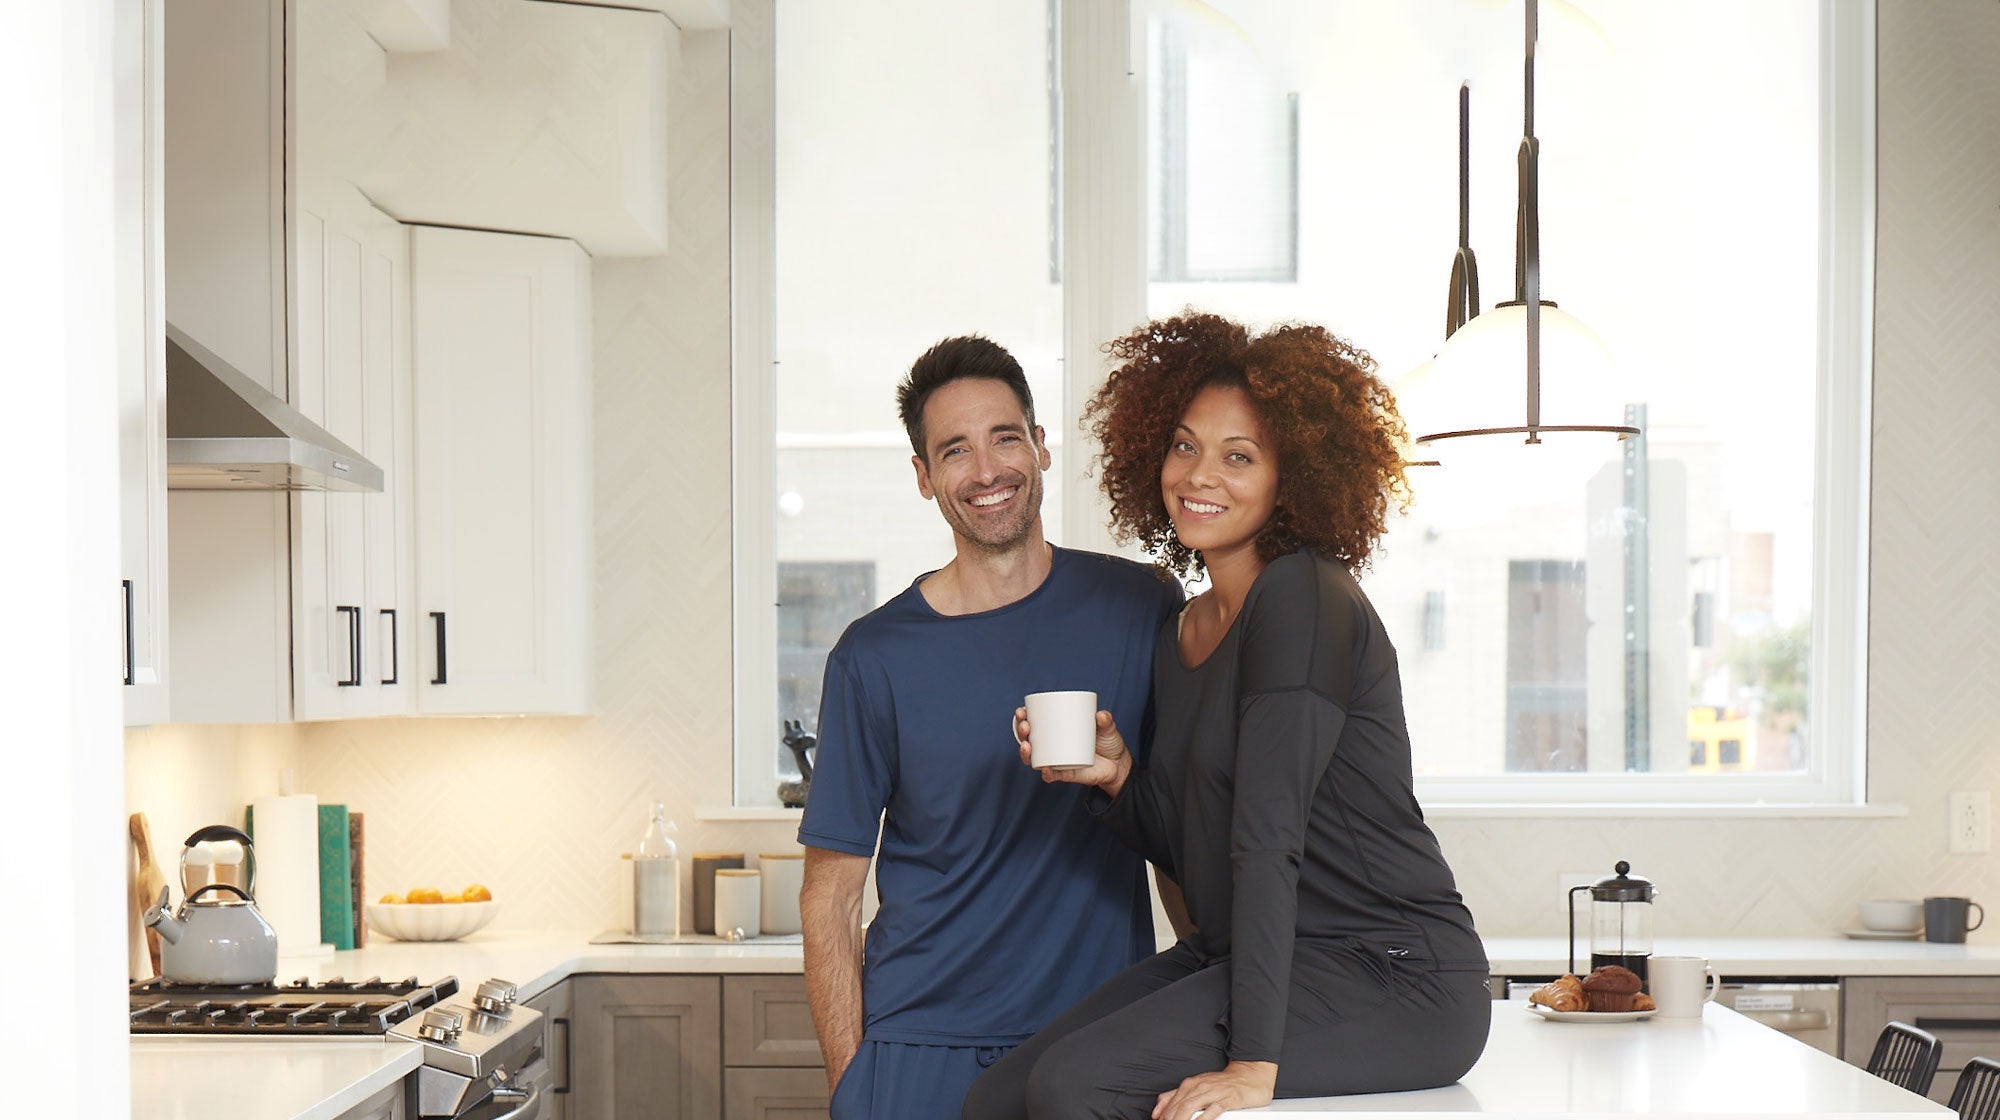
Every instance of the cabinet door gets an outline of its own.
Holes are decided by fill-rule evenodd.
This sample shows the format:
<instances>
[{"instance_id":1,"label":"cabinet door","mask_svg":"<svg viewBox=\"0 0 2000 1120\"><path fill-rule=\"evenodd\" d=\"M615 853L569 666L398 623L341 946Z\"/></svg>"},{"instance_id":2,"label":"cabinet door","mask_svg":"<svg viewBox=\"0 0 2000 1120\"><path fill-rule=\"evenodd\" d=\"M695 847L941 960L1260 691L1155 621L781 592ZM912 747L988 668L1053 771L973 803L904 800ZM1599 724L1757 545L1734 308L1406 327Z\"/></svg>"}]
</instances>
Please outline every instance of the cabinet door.
<instances>
[{"instance_id":1,"label":"cabinet door","mask_svg":"<svg viewBox=\"0 0 2000 1120\"><path fill-rule=\"evenodd\" d=\"M395 275L403 260L395 242L377 232L389 220L343 184L309 184L301 189L295 273L297 350L296 403L303 414L367 456L380 453L367 445L372 413L394 408L394 301L400 296ZM293 589L294 706L297 719L319 719L382 714L383 646L375 639L383 616L373 599L371 551L395 550L394 536L371 541L371 527L391 528L377 507L394 502L392 495L349 492L302 492L293 496ZM391 423L380 425L379 442L394 451Z\"/></svg>"},{"instance_id":2,"label":"cabinet door","mask_svg":"<svg viewBox=\"0 0 2000 1120\"><path fill-rule=\"evenodd\" d=\"M382 1089L360 1104L341 1114L335 1120L405 1120L411 1113L408 1104L411 1093L409 1079L404 1080L392 1086Z\"/></svg>"},{"instance_id":3,"label":"cabinet door","mask_svg":"<svg viewBox=\"0 0 2000 1120\"><path fill-rule=\"evenodd\" d=\"M159 0L133 0L141 19L118 21L114 198L117 224L115 239L121 519L121 629L115 663L104 670L118 672L124 684L124 713L127 726L161 722L168 718L166 667L167 554L165 424L164 285L162 250L162 63L163 17Z\"/></svg>"},{"instance_id":4,"label":"cabinet door","mask_svg":"<svg viewBox=\"0 0 2000 1120\"><path fill-rule=\"evenodd\" d=\"M412 232L417 561L421 661L418 709L433 714L588 714L592 507L590 495L590 282L587 258L574 243L559 239L416 226Z\"/></svg>"},{"instance_id":5,"label":"cabinet door","mask_svg":"<svg viewBox=\"0 0 2000 1120\"><path fill-rule=\"evenodd\" d=\"M829 1097L824 1070L817 1068L731 1068L726 1071L726 1120L829 1120Z\"/></svg>"},{"instance_id":6,"label":"cabinet door","mask_svg":"<svg viewBox=\"0 0 2000 1120\"><path fill-rule=\"evenodd\" d=\"M411 309L408 228L371 208L366 232L363 283L364 408L363 453L386 472L383 493L366 495L363 631L371 670L363 676L372 715L404 715L416 712L415 617L414 459L411 388Z\"/></svg>"},{"instance_id":7,"label":"cabinet door","mask_svg":"<svg viewBox=\"0 0 2000 1120\"><path fill-rule=\"evenodd\" d=\"M569 1106L574 1080L572 1045L574 1016L574 984L568 980L525 1002L527 1006L542 1013L544 1059L550 1068L550 1077L543 1092L540 1120L566 1120L571 1114Z\"/></svg>"},{"instance_id":8,"label":"cabinet door","mask_svg":"<svg viewBox=\"0 0 2000 1120\"><path fill-rule=\"evenodd\" d=\"M574 979L574 1091L569 1098L572 1117L616 1117L620 1120L716 1120L721 1111L720 983L718 977L584 976Z\"/></svg>"}]
</instances>

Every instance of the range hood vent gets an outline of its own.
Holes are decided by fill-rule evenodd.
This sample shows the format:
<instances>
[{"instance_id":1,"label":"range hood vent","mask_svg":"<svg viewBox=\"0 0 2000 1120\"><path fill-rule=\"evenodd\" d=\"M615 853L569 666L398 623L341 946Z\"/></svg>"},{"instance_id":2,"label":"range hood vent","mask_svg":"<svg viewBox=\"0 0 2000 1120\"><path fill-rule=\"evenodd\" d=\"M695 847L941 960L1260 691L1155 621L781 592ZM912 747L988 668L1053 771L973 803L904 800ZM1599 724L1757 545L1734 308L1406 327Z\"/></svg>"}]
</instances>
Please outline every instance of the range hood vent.
<instances>
[{"instance_id":1,"label":"range hood vent","mask_svg":"<svg viewBox=\"0 0 2000 1120\"><path fill-rule=\"evenodd\" d=\"M186 490L296 490L380 492L385 484L383 471L172 324L166 325L167 434L168 488Z\"/></svg>"}]
</instances>

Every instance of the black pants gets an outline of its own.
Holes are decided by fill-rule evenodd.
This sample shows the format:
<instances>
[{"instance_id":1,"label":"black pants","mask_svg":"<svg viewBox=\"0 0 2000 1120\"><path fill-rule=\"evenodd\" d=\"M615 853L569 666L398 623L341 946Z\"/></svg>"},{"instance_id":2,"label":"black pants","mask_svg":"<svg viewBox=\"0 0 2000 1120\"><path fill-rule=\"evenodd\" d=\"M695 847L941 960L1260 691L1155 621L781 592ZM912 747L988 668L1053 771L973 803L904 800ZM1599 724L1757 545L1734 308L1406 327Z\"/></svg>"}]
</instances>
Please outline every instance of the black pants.
<instances>
[{"instance_id":1,"label":"black pants","mask_svg":"<svg viewBox=\"0 0 2000 1120\"><path fill-rule=\"evenodd\" d=\"M1230 967L1228 958L1204 958L1184 942L1112 978L992 1067L975 1082L964 1107L963 1120L1100 1120L1147 1117L1162 1094L1196 1073L1220 1070L1227 1062ZM1355 940L1301 941L1295 951L1287 1022L1276 1087L1276 1097L1310 1097L1430 1088L1450 1084L1471 1068L1486 1043L1492 1001L1483 971L1441 971L1390 956L1382 947Z\"/></svg>"}]
</instances>

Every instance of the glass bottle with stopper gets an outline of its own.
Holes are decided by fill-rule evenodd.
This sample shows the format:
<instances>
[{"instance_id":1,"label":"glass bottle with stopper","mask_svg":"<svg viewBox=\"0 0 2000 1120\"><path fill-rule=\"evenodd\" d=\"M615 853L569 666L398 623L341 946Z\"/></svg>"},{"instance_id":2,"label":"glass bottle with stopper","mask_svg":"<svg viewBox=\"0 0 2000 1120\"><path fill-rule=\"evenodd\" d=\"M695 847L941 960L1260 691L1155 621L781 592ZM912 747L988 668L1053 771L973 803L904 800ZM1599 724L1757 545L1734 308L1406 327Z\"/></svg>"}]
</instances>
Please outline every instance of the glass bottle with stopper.
<instances>
[{"instance_id":1,"label":"glass bottle with stopper","mask_svg":"<svg viewBox=\"0 0 2000 1120\"><path fill-rule=\"evenodd\" d=\"M1591 969L1615 964L1636 973L1644 986L1648 979L1647 965L1653 945L1652 903L1658 891L1646 878L1629 875L1630 864L1621 860L1614 865L1615 875L1590 884L1572 887L1569 891L1569 967L1576 973L1576 893L1586 891L1590 892L1590 918L1589 941Z\"/></svg>"},{"instance_id":2,"label":"glass bottle with stopper","mask_svg":"<svg viewBox=\"0 0 2000 1120\"><path fill-rule=\"evenodd\" d=\"M678 851L672 835L678 829L667 819L665 802L654 802L648 825L633 856L634 891L634 934L675 937L680 931L680 892Z\"/></svg>"}]
</instances>

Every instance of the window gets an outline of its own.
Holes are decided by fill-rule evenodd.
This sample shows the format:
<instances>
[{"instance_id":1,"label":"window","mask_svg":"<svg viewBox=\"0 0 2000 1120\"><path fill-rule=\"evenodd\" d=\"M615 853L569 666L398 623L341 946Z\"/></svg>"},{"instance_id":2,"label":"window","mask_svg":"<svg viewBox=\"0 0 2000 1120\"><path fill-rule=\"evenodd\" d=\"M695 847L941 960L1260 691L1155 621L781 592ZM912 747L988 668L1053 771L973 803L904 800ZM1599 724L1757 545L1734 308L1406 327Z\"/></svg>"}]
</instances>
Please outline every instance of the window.
<instances>
[{"instance_id":1,"label":"window","mask_svg":"<svg viewBox=\"0 0 2000 1120\"><path fill-rule=\"evenodd\" d=\"M808 728L817 727L825 660L848 624L878 604L875 589L875 564L871 561L779 561L778 566L778 715L781 721L796 721ZM778 772L785 777L797 777L796 763L782 744L775 746ZM780 511L791 505L780 496Z\"/></svg>"},{"instance_id":2,"label":"window","mask_svg":"<svg viewBox=\"0 0 2000 1120\"><path fill-rule=\"evenodd\" d=\"M915 491L890 392L917 352L948 333L988 333L1024 361L1055 456L1043 520L1058 542L1099 521L1074 410L1103 369L1096 345L1141 317L1197 306L1263 325L1290 318L1323 322L1369 350L1390 383L1436 351L1457 211L1457 88L1472 82L1472 242L1484 265L1483 308L1510 295L1521 96L1519 8L1453 11L1352 0L1211 0L1201 5L1136 5L1128 27L1107 6L1000 0L945 6L910 0L855 6L774 0L768 206L737 205L738 246L774 241L767 265L738 255L739 527L739 799L762 800L780 706L810 703L816 645L795 643L779 573L798 565L866 566L875 578L804 605L821 635L949 558L949 535ZM1594 327L1628 372L1647 435L1559 475L1437 470L1414 475L1418 504L1394 525L1364 583L1397 644L1420 783L1426 802L1845 801L1857 797L1864 677L1866 385L1872 15L1824 0L1656 6L1577 0L1543 6L1536 72L1545 294Z\"/></svg>"}]
</instances>

